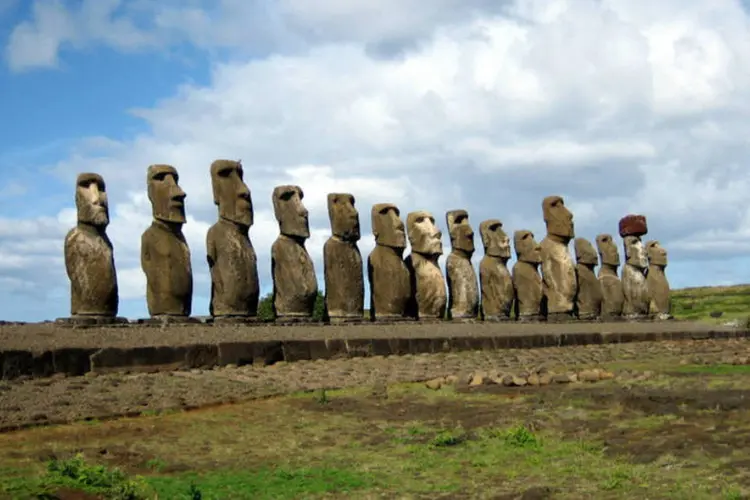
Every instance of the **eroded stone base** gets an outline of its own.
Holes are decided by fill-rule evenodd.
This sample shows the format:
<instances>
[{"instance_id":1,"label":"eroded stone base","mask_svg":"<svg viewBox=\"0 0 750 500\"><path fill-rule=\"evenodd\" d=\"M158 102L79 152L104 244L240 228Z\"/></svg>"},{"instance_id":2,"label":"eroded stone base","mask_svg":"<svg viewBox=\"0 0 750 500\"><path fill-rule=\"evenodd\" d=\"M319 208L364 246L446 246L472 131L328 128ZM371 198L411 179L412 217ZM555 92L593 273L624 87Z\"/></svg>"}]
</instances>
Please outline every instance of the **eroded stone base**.
<instances>
[{"instance_id":1,"label":"eroded stone base","mask_svg":"<svg viewBox=\"0 0 750 500\"><path fill-rule=\"evenodd\" d=\"M125 325L129 325L129 319L122 317L90 315L78 315L69 317L59 318L55 319L55 323L61 326L68 327L91 327L102 326Z\"/></svg>"},{"instance_id":2,"label":"eroded stone base","mask_svg":"<svg viewBox=\"0 0 750 500\"><path fill-rule=\"evenodd\" d=\"M417 322L416 318L410 317L401 316L381 315L376 315L375 319L371 321L378 323L394 323L413 322Z\"/></svg>"},{"instance_id":3,"label":"eroded stone base","mask_svg":"<svg viewBox=\"0 0 750 500\"><path fill-rule=\"evenodd\" d=\"M546 319L548 323L564 323L576 321L576 317L572 313L565 312L561 313L548 313Z\"/></svg>"},{"instance_id":4,"label":"eroded stone base","mask_svg":"<svg viewBox=\"0 0 750 500\"><path fill-rule=\"evenodd\" d=\"M590 322L597 322L601 321L601 319L598 315L594 314L579 314L577 318L579 320L577 321Z\"/></svg>"},{"instance_id":5,"label":"eroded stone base","mask_svg":"<svg viewBox=\"0 0 750 500\"><path fill-rule=\"evenodd\" d=\"M363 322L367 321L363 316L339 316L335 317L329 317L329 323L335 325L342 324L352 324L350 325L365 323Z\"/></svg>"},{"instance_id":6,"label":"eroded stone base","mask_svg":"<svg viewBox=\"0 0 750 500\"><path fill-rule=\"evenodd\" d=\"M158 316L154 316L150 318L142 318L137 320L137 323L142 325L159 326L168 325L191 324L197 324L202 323L200 319L188 316L166 315L160 315Z\"/></svg>"},{"instance_id":7,"label":"eroded stone base","mask_svg":"<svg viewBox=\"0 0 750 500\"><path fill-rule=\"evenodd\" d=\"M283 326L284 325L299 325L324 324L319 320L315 319L311 316L283 315L285 316L277 316L274 320L274 324Z\"/></svg>"},{"instance_id":8,"label":"eroded stone base","mask_svg":"<svg viewBox=\"0 0 750 500\"><path fill-rule=\"evenodd\" d=\"M602 315L601 317L601 321L604 322L620 322L624 321L624 318L620 315Z\"/></svg>"},{"instance_id":9,"label":"eroded stone base","mask_svg":"<svg viewBox=\"0 0 750 500\"><path fill-rule=\"evenodd\" d=\"M630 314L626 315L623 315L622 318L624 321L635 322L647 322L652 320L652 318L647 315L643 314Z\"/></svg>"},{"instance_id":10,"label":"eroded stone base","mask_svg":"<svg viewBox=\"0 0 750 500\"><path fill-rule=\"evenodd\" d=\"M545 322L546 318L540 314L530 314L526 315L518 315L517 321L521 323L534 323Z\"/></svg>"},{"instance_id":11,"label":"eroded stone base","mask_svg":"<svg viewBox=\"0 0 750 500\"><path fill-rule=\"evenodd\" d=\"M209 319L205 322L217 325L251 325L263 323L257 316L217 316Z\"/></svg>"},{"instance_id":12,"label":"eroded stone base","mask_svg":"<svg viewBox=\"0 0 750 500\"><path fill-rule=\"evenodd\" d=\"M484 322L497 323L501 323L510 322L514 321L514 319L510 317L502 315L489 315L484 316Z\"/></svg>"},{"instance_id":13,"label":"eroded stone base","mask_svg":"<svg viewBox=\"0 0 750 500\"><path fill-rule=\"evenodd\" d=\"M674 316L670 314L666 313L660 313L652 316L651 319L655 321L663 321L674 320Z\"/></svg>"}]
</instances>

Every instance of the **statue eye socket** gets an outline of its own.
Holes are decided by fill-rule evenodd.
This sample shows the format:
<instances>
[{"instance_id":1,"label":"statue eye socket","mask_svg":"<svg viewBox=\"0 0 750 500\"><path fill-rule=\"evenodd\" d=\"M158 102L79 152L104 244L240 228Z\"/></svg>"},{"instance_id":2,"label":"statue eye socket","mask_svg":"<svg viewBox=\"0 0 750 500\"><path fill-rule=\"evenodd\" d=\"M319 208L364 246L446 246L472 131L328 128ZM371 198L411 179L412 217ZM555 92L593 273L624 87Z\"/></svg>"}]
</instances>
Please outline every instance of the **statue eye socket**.
<instances>
[{"instance_id":1,"label":"statue eye socket","mask_svg":"<svg viewBox=\"0 0 750 500\"><path fill-rule=\"evenodd\" d=\"M223 169L218 172L218 175L221 177L228 177L231 175L232 169Z\"/></svg>"},{"instance_id":2,"label":"statue eye socket","mask_svg":"<svg viewBox=\"0 0 750 500\"><path fill-rule=\"evenodd\" d=\"M288 201L294 196L295 192L293 191L285 191L280 195L280 199L284 201Z\"/></svg>"}]
</instances>

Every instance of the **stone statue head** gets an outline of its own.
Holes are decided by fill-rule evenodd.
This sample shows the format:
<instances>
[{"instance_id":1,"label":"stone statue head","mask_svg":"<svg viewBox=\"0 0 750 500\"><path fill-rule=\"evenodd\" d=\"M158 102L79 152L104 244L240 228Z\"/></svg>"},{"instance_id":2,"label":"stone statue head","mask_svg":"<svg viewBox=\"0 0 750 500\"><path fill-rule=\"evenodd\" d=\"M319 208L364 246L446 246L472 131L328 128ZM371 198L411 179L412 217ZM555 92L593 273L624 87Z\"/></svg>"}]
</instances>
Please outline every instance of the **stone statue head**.
<instances>
[{"instance_id":1,"label":"stone statue head","mask_svg":"<svg viewBox=\"0 0 750 500\"><path fill-rule=\"evenodd\" d=\"M514 244L517 260L521 262L525 262L535 264L540 264L542 260L541 255L541 246L536 242L533 232L526 230L519 230L514 232Z\"/></svg>"},{"instance_id":2,"label":"stone statue head","mask_svg":"<svg viewBox=\"0 0 750 500\"><path fill-rule=\"evenodd\" d=\"M332 230L332 234L344 241L355 242L360 239L360 224L358 211L355 207L355 199L353 195L348 193L330 193L327 197L328 212Z\"/></svg>"},{"instance_id":3,"label":"stone statue head","mask_svg":"<svg viewBox=\"0 0 750 500\"><path fill-rule=\"evenodd\" d=\"M77 218L78 222L101 228L105 228L109 224L108 201L104 179L99 174L93 173L82 173L78 175L76 182L76 196Z\"/></svg>"},{"instance_id":4,"label":"stone statue head","mask_svg":"<svg viewBox=\"0 0 750 500\"><path fill-rule=\"evenodd\" d=\"M407 225L409 242L414 253L429 255L440 255L443 253L442 242L442 233L435 224L435 219L431 213L426 211L416 211L407 214Z\"/></svg>"},{"instance_id":5,"label":"stone statue head","mask_svg":"<svg viewBox=\"0 0 750 500\"><path fill-rule=\"evenodd\" d=\"M493 257L497 257L503 259L510 259L511 255L510 239L503 229L503 225L501 221L497 219L489 219L480 223L480 232L485 254Z\"/></svg>"},{"instance_id":6,"label":"stone statue head","mask_svg":"<svg viewBox=\"0 0 750 500\"><path fill-rule=\"evenodd\" d=\"M638 269L646 269L648 266L647 255L643 244L639 236L624 236L625 259L626 263Z\"/></svg>"},{"instance_id":7,"label":"stone statue head","mask_svg":"<svg viewBox=\"0 0 750 500\"><path fill-rule=\"evenodd\" d=\"M294 185L284 185L275 187L272 196L275 217L279 223L280 233L286 236L301 238L309 238L310 234L309 227L309 214L302 201L304 196L302 189L298 186Z\"/></svg>"},{"instance_id":8,"label":"stone statue head","mask_svg":"<svg viewBox=\"0 0 750 500\"><path fill-rule=\"evenodd\" d=\"M620 257L618 248L611 234L599 234L596 238L596 242L602 266L603 265L618 267L620 264Z\"/></svg>"},{"instance_id":9,"label":"stone statue head","mask_svg":"<svg viewBox=\"0 0 750 500\"><path fill-rule=\"evenodd\" d=\"M564 239L565 241L569 241L575 237L573 216L564 203L562 196L549 196L544 198L542 204L544 221L546 225L548 234Z\"/></svg>"},{"instance_id":10,"label":"stone statue head","mask_svg":"<svg viewBox=\"0 0 750 500\"><path fill-rule=\"evenodd\" d=\"M468 212L466 210L459 209L446 212L446 219L451 241L451 245L454 250L458 250L466 253L470 255L475 251L474 238L474 232L470 225Z\"/></svg>"},{"instance_id":11,"label":"stone statue head","mask_svg":"<svg viewBox=\"0 0 750 500\"><path fill-rule=\"evenodd\" d=\"M579 264L594 266L598 265L598 256L592 244L586 238L576 238L574 241L574 246L576 261Z\"/></svg>"},{"instance_id":12,"label":"stone statue head","mask_svg":"<svg viewBox=\"0 0 750 500\"><path fill-rule=\"evenodd\" d=\"M239 161L227 160L216 160L211 165L210 169L214 201L218 208L220 217L246 227L253 226L253 206L250 191L243 179L243 167Z\"/></svg>"},{"instance_id":13,"label":"stone statue head","mask_svg":"<svg viewBox=\"0 0 750 500\"><path fill-rule=\"evenodd\" d=\"M182 224L186 222L185 211L185 201L186 195L179 185L179 176L177 171L172 165L157 164L148 167L147 176L148 197L152 205L153 218L165 222Z\"/></svg>"},{"instance_id":14,"label":"stone statue head","mask_svg":"<svg viewBox=\"0 0 750 500\"><path fill-rule=\"evenodd\" d=\"M401 249L406 248L406 236L403 222L400 218L400 211L396 205L388 203L374 204L371 211L371 217L372 229L377 245Z\"/></svg>"},{"instance_id":15,"label":"stone statue head","mask_svg":"<svg viewBox=\"0 0 750 500\"><path fill-rule=\"evenodd\" d=\"M667 251L660 245L659 241L651 240L645 244L648 261L652 265L663 267L666 267L668 262L667 255Z\"/></svg>"}]
</instances>

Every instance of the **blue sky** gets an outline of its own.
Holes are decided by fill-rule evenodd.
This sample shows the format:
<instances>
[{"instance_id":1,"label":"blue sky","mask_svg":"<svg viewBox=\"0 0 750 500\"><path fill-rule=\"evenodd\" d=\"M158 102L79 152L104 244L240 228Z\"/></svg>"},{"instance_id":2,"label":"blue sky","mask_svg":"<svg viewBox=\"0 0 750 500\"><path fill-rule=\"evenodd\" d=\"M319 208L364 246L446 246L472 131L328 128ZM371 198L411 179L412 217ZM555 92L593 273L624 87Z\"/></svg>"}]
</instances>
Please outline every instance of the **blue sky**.
<instances>
[{"instance_id":1,"label":"blue sky","mask_svg":"<svg viewBox=\"0 0 750 500\"><path fill-rule=\"evenodd\" d=\"M145 282L138 263L140 235L151 220L143 176L149 163L172 163L180 171L190 219L184 228L191 248L195 281L194 314L206 314L209 284L205 262L205 232L216 218L207 169L214 158L242 158L257 212L251 236L258 251L262 288L270 291L270 246L277 234L269 197L274 185L296 183L303 187L314 233L308 243L322 285L322 246L329 233L324 194L344 190L356 195L363 228L362 251L365 256L373 246L368 209L376 202L396 202L403 212L431 210L444 231L445 210L467 208L476 231L484 218L501 218L508 230L531 229L542 239L541 198L560 193L575 214L577 234L592 240L600 232L616 233L617 219L630 212L647 214L651 233L670 253L669 277L673 287L750 282L750 210L746 202L749 189L750 16L742 2L731 0L665 0L658 3L628 0L434 0L382 0L375 9L372 2L335 0L303 1L0 0L0 109L5 110L0 137L0 320L48 320L69 313L69 292L62 259L63 236L75 223L73 180L79 171L99 171L108 183L113 241L121 291L121 315L145 316Z\"/></svg>"}]
</instances>

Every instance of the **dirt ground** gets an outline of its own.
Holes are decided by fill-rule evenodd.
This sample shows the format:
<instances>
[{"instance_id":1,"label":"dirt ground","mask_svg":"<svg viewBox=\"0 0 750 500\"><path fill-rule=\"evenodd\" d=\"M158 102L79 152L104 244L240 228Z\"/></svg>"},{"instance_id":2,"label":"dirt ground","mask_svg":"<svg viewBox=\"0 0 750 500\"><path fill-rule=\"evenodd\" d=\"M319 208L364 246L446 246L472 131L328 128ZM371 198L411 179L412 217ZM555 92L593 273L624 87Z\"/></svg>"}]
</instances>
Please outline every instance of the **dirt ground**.
<instances>
[{"instance_id":1,"label":"dirt ground","mask_svg":"<svg viewBox=\"0 0 750 500\"><path fill-rule=\"evenodd\" d=\"M510 374L543 367L562 371L603 366L620 373L622 362L630 369L640 363L652 367L664 363L716 361L730 357L745 362L750 358L750 339L636 343L470 352L344 359L312 362L279 363L268 366L221 367L211 370L198 370L148 374L115 374L8 381L0 382L0 430L10 430L22 427L153 413L168 410L186 410L308 390L364 386L420 381L451 375L465 376L477 370L494 370ZM675 405L671 399L663 405Z\"/></svg>"},{"instance_id":2,"label":"dirt ground","mask_svg":"<svg viewBox=\"0 0 750 500\"><path fill-rule=\"evenodd\" d=\"M579 322L556 324L537 324L455 323L445 322L424 324L416 323L344 325L312 325L278 326L271 324L214 326L206 324L157 326L130 325L101 328L69 328L50 323L0 325L0 348L7 349L45 350L63 347L114 347L172 345L257 340L289 340L353 338L423 338L477 336L494 336L549 333L554 334L600 332L616 333L621 332L699 332L711 330L737 331L733 328L695 322L670 321L666 322L641 322L593 323Z\"/></svg>"}]
</instances>

